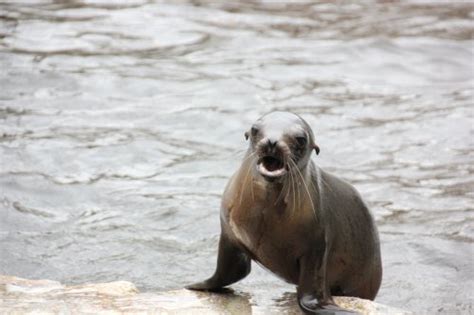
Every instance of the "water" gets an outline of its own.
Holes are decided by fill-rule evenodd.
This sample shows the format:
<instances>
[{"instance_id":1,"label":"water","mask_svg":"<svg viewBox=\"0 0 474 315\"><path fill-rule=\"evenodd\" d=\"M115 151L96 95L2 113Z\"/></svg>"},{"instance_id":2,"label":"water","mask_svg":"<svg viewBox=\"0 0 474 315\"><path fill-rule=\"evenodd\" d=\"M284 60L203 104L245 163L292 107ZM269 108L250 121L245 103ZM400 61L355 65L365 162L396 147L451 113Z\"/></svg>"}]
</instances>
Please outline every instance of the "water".
<instances>
[{"instance_id":1,"label":"water","mask_svg":"<svg viewBox=\"0 0 474 315\"><path fill-rule=\"evenodd\" d=\"M214 268L219 229L219 203L226 181L238 165L247 144L242 135L256 118L271 110L289 110L304 116L314 129L322 153L314 160L322 167L353 183L368 202L377 220L381 236L385 278L376 301L426 314L469 314L473 311L474 274L473 259L474 223L473 62L474 6L468 2L359 1L354 3L284 2L145 1L145 0L0 1L0 273L24 277L53 279L68 283L131 280L144 290L160 291L177 288L210 275ZM292 301L295 288L254 265L252 274L234 287L240 296L262 307L279 307Z\"/></svg>"}]
</instances>

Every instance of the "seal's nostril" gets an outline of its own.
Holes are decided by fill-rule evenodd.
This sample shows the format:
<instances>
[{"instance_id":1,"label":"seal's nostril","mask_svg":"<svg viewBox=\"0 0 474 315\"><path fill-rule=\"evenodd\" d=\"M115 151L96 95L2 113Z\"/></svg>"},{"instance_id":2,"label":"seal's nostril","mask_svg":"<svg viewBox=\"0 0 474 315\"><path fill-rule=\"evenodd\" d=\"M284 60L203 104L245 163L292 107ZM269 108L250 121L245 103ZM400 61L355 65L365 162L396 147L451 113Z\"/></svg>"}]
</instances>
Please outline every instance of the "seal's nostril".
<instances>
[{"instance_id":1,"label":"seal's nostril","mask_svg":"<svg viewBox=\"0 0 474 315\"><path fill-rule=\"evenodd\" d=\"M270 148L271 149L275 147L276 147L276 145L278 141L279 140L274 139L270 139L270 137L267 141L269 149Z\"/></svg>"}]
</instances>

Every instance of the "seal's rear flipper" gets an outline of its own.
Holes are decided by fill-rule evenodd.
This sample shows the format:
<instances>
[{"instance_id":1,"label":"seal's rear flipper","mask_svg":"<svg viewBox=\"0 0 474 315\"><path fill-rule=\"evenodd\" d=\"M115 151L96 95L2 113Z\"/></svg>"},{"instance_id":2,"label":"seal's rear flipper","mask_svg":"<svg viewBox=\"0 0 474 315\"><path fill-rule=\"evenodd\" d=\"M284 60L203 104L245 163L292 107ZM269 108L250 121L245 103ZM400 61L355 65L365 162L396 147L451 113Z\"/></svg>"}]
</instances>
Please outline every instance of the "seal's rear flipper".
<instances>
[{"instance_id":1,"label":"seal's rear flipper","mask_svg":"<svg viewBox=\"0 0 474 315\"><path fill-rule=\"evenodd\" d=\"M305 314L326 315L361 315L360 313L353 311L343 309L335 305L328 305L320 306L322 305L317 305L312 308L308 308L304 306L299 302L299 304L301 308Z\"/></svg>"},{"instance_id":2,"label":"seal's rear flipper","mask_svg":"<svg viewBox=\"0 0 474 315\"><path fill-rule=\"evenodd\" d=\"M209 291L220 292L222 288L238 281L242 279L250 273L251 267L250 258L228 239L225 233L221 233L219 244L217 264L216 270L213 276L207 280L186 286L185 288L192 290Z\"/></svg>"}]
</instances>

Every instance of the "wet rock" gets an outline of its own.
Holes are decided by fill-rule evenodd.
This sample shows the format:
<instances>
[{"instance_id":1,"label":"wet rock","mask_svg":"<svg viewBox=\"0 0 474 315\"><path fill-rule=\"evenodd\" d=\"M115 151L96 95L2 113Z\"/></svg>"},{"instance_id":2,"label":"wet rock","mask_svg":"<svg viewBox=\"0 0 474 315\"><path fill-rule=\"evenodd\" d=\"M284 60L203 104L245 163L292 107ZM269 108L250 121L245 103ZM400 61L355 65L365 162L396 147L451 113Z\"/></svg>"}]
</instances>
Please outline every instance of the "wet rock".
<instances>
[{"instance_id":1,"label":"wet rock","mask_svg":"<svg viewBox=\"0 0 474 315\"><path fill-rule=\"evenodd\" d=\"M44 280L31 280L10 276L0 275L0 314L58 314L73 313L107 314L126 313L183 314L263 314L272 313L301 314L296 304L283 306L278 309L267 309L261 306L251 304L248 297L237 293L212 293L196 292L185 290L140 293L133 283L125 281L67 286L56 281ZM351 297L336 297L336 302L344 308L357 311L363 315L404 314L410 313L370 301Z\"/></svg>"}]
</instances>

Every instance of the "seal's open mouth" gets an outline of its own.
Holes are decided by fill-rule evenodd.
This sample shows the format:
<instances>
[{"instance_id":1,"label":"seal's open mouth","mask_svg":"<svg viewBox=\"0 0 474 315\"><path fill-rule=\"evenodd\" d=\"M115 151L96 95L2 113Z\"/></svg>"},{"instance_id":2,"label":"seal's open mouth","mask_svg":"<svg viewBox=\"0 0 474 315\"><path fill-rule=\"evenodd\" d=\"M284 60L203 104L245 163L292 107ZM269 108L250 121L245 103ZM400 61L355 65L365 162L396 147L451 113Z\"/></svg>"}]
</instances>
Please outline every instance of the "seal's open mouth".
<instances>
[{"instance_id":1,"label":"seal's open mouth","mask_svg":"<svg viewBox=\"0 0 474 315\"><path fill-rule=\"evenodd\" d=\"M285 164L281 158L274 156L265 156L260 158L257 164L257 168L260 174L268 179L274 179L282 176L286 174L287 170Z\"/></svg>"}]
</instances>

